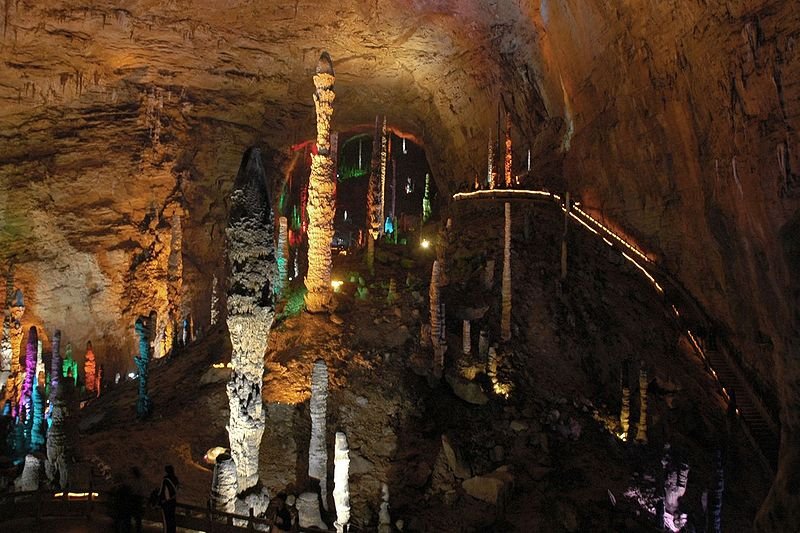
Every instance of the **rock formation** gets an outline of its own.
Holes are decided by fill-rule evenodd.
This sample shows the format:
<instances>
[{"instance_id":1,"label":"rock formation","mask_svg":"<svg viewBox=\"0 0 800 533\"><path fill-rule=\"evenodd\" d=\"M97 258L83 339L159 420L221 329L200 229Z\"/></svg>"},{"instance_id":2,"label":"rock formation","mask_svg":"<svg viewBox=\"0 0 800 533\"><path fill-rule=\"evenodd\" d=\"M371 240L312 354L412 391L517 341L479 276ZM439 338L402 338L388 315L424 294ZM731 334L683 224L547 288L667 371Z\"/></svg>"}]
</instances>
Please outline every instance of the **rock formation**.
<instances>
[{"instance_id":1,"label":"rock formation","mask_svg":"<svg viewBox=\"0 0 800 533\"><path fill-rule=\"evenodd\" d=\"M469 320L463 320L462 335L462 350L465 355L470 354L471 350L471 329Z\"/></svg>"},{"instance_id":2,"label":"rock formation","mask_svg":"<svg viewBox=\"0 0 800 533\"><path fill-rule=\"evenodd\" d=\"M153 331L155 324L155 312L148 317L140 316L135 323L135 332L137 336L139 344L139 355L134 356L134 361L137 368L138 380L137 417L142 418L149 416L152 411L152 402L149 396L148 386L149 374L149 367L151 356L151 346Z\"/></svg>"},{"instance_id":3,"label":"rock formation","mask_svg":"<svg viewBox=\"0 0 800 533\"><path fill-rule=\"evenodd\" d=\"M391 518L389 510L389 486L384 482L381 487L381 502L379 512L379 516L378 533L391 533L392 529L391 524Z\"/></svg>"},{"instance_id":4,"label":"rock formation","mask_svg":"<svg viewBox=\"0 0 800 533\"><path fill-rule=\"evenodd\" d=\"M387 292L387 303L392 304L396 301L398 297L396 285L396 281L394 277L389 279L389 284Z\"/></svg>"},{"instance_id":5,"label":"rock formation","mask_svg":"<svg viewBox=\"0 0 800 533\"><path fill-rule=\"evenodd\" d=\"M27 418L32 414L32 407L31 403L32 399L33 388L37 381L35 376L36 368L38 345L38 336L36 327L32 326L29 330L27 343L23 383L20 390L19 408L20 412L24 412Z\"/></svg>"},{"instance_id":6,"label":"rock formation","mask_svg":"<svg viewBox=\"0 0 800 533\"><path fill-rule=\"evenodd\" d=\"M239 494L255 486L258 481L258 453L266 421L261 392L264 370L264 357L274 316L273 292L270 283L274 279L275 259L271 204L268 197L260 150L251 147L245 154L231 194L231 206L227 230L227 261L228 267L227 322L232 348L231 362L233 369L227 388L230 412L228 430L231 454L237 470L237 489Z\"/></svg>"},{"instance_id":7,"label":"rock formation","mask_svg":"<svg viewBox=\"0 0 800 533\"><path fill-rule=\"evenodd\" d=\"M648 442L647 436L647 391L648 385L647 370L642 366L639 373L639 391L640 407L639 420L635 440L640 443L645 444Z\"/></svg>"},{"instance_id":8,"label":"rock formation","mask_svg":"<svg viewBox=\"0 0 800 533\"><path fill-rule=\"evenodd\" d=\"M487 182L490 190L496 188L496 171L494 167L494 144L492 139L491 130L489 134L488 145L487 168Z\"/></svg>"},{"instance_id":9,"label":"rock formation","mask_svg":"<svg viewBox=\"0 0 800 533\"><path fill-rule=\"evenodd\" d=\"M288 281L289 252L288 243L288 221L286 217L282 216L278 218L278 235L276 249L276 276L273 285L273 289L277 299L283 294Z\"/></svg>"},{"instance_id":10,"label":"rock formation","mask_svg":"<svg viewBox=\"0 0 800 533\"><path fill-rule=\"evenodd\" d=\"M335 94L333 89L335 78L331 57L324 51L317 64L314 82L316 90L314 97L317 119L316 154L312 153L311 175L309 181L307 210L308 216L308 270L305 280L305 285L308 291L305 298L306 308L311 312L320 312L328 309L332 298L331 279L332 258L331 253L331 243L334 232L333 221L335 213L336 176L333 159L335 155L331 150L331 121Z\"/></svg>"},{"instance_id":11,"label":"rock formation","mask_svg":"<svg viewBox=\"0 0 800 533\"><path fill-rule=\"evenodd\" d=\"M310 402L311 424L311 434L309 447L308 470L308 476L319 481L321 498L324 506L327 511L327 459L326 434L326 424L328 389L328 370L324 360L320 359L314 363L311 378L311 397Z\"/></svg>"},{"instance_id":12,"label":"rock formation","mask_svg":"<svg viewBox=\"0 0 800 533\"><path fill-rule=\"evenodd\" d=\"M511 117L507 110L505 116L505 146L504 169L504 182L506 188L511 188L513 184L512 179L512 150L511 127Z\"/></svg>"},{"instance_id":13,"label":"rock formation","mask_svg":"<svg viewBox=\"0 0 800 533\"><path fill-rule=\"evenodd\" d=\"M628 363L626 360L621 367L620 375L621 397L621 407L619 420L621 432L619 436L623 440L627 440L629 430L630 412L630 389L628 385L629 373L629 368Z\"/></svg>"},{"instance_id":14,"label":"rock formation","mask_svg":"<svg viewBox=\"0 0 800 533\"><path fill-rule=\"evenodd\" d=\"M381 149L382 139L386 132L381 131L379 124L379 117L376 116L375 123L375 129L372 146L372 154L367 194L367 215L366 226L368 231L366 263L370 273L374 273L374 260L375 242L379 237L382 224L381 215L381 201L382 197L381 184Z\"/></svg>"},{"instance_id":15,"label":"rock formation","mask_svg":"<svg viewBox=\"0 0 800 533\"><path fill-rule=\"evenodd\" d=\"M422 203L422 220L423 224L428 222L432 215L431 197L430 182L430 174L426 172L425 179L425 185L423 198Z\"/></svg>"},{"instance_id":16,"label":"rock formation","mask_svg":"<svg viewBox=\"0 0 800 533\"><path fill-rule=\"evenodd\" d=\"M96 381L97 371L96 360L91 341L88 341L86 351L84 365L84 376L86 391L96 395L97 389Z\"/></svg>"},{"instance_id":17,"label":"rock formation","mask_svg":"<svg viewBox=\"0 0 800 533\"><path fill-rule=\"evenodd\" d=\"M234 513L237 493L237 472L236 465L230 455L224 453L217 456L214 468L212 480L211 497L212 506L219 511L230 513Z\"/></svg>"},{"instance_id":18,"label":"rock formation","mask_svg":"<svg viewBox=\"0 0 800 533\"><path fill-rule=\"evenodd\" d=\"M219 309L218 286L218 279L216 275L214 275L212 281L211 295L210 304L210 326L213 327L217 325L218 321Z\"/></svg>"},{"instance_id":19,"label":"rock formation","mask_svg":"<svg viewBox=\"0 0 800 533\"><path fill-rule=\"evenodd\" d=\"M16 290L9 304L4 322L4 336L7 340L5 356L10 357L9 372L5 392L5 400L11 403L12 413L16 414L18 410L18 404L21 386L24 378L20 363L20 353L23 334L21 319L25 311L22 291Z\"/></svg>"},{"instance_id":20,"label":"rock formation","mask_svg":"<svg viewBox=\"0 0 800 533\"><path fill-rule=\"evenodd\" d=\"M41 477L42 463L38 457L32 454L26 455L23 470L19 477L15 480L15 491L18 492L38 491Z\"/></svg>"},{"instance_id":21,"label":"rock formation","mask_svg":"<svg viewBox=\"0 0 800 533\"><path fill-rule=\"evenodd\" d=\"M707 513L708 517L706 530L710 533L721 533L722 511L724 484L724 479L723 458L721 450L716 450L714 457L711 483L708 498L708 509Z\"/></svg>"},{"instance_id":22,"label":"rock formation","mask_svg":"<svg viewBox=\"0 0 800 533\"><path fill-rule=\"evenodd\" d=\"M488 259L485 264L482 277L483 285L486 290L490 290L493 286L494 282L495 260L493 259Z\"/></svg>"},{"instance_id":23,"label":"rock formation","mask_svg":"<svg viewBox=\"0 0 800 533\"><path fill-rule=\"evenodd\" d=\"M503 262L502 285L502 305L501 328L501 340L508 342L511 338L511 309L512 305L511 298L511 208L509 201L504 204L505 219L504 232L504 247Z\"/></svg>"},{"instance_id":24,"label":"rock formation","mask_svg":"<svg viewBox=\"0 0 800 533\"><path fill-rule=\"evenodd\" d=\"M346 435L342 432L337 432L335 436L334 479L334 486L333 495L335 504L336 518L335 527L338 533L343 533L350 520L350 501L349 478L349 450Z\"/></svg>"},{"instance_id":25,"label":"rock formation","mask_svg":"<svg viewBox=\"0 0 800 533\"><path fill-rule=\"evenodd\" d=\"M323 521L321 517L317 493L309 492L304 492L298 496L296 503L298 514L299 527L310 528L317 528L327 530L327 524Z\"/></svg>"},{"instance_id":26,"label":"rock formation","mask_svg":"<svg viewBox=\"0 0 800 533\"><path fill-rule=\"evenodd\" d=\"M386 184L386 180L388 157L389 136L387 130L387 121L386 116L384 116L381 134L380 170L380 226L382 230L385 217L386 208L385 204Z\"/></svg>"},{"instance_id":27,"label":"rock formation","mask_svg":"<svg viewBox=\"0 0 800 533\"><path fill-rule=\"evenodd\" d=\"M182 340L180 333L181 329L180 324L183 316L182 307L183 279L183 228L180 214L176 213L171 217L170 224L171 228L170 235L169 255L167 261L167 302L168 306L167 321L171 326L172 336L165 337L166 346L163 354L168 354L176 346L176 340Z\"/></svg>"},{"instance_id":28,"label":"rock formation","mask_svg":"<svg viewBox=\"0 0 800 533\"><path fill-rule=\"evenodd\" d=\"M45 388L37 383L33 388L31 403L31 411L30 450L34 452L41 451L45 444L46 428L46 424L44 416L46 400Z\"/></svg>"},{"instance_id":29,"label":"rock formation","mask_svg":"<svg viewBox=\"0 0 800 533\"><path fill-rule=\"evenodd\" d=\"M64 491L69 485L68 450L66 423L68 414L65 393L66 383L61 383L54 392L50 410L51 422L47 434L47 440L46 444L47 458L45 465L45 470L47 477L51 484L57 485Z\"/></svg>"},{"instance_id":30,"label":"rock formation","mask_svg":"<svg viewBox=\"0 0 800 533\"><path fill-rule=\"evenodd\" d=\"M434 351L433 374L436 377L441 377L444 367L444 357L446 349L445 307L441 297L440 283L441 271L439 261L435 260L433 264L429 292L430 311L431 343Z\"/></svg>"},{"instance_id":31,"label":"rock formation","mask_svg":"<svg viewBox=\"0 0 800 533\"><path fill-rule=\"evenodd\" d=\"M52 351L51 360L50 385L50 400L51 406L54 401L62 376L62 360L60 352L61 335L61 331L56 329L53 335L51 342ZM52 411L49 418L52 418Z\"/></svg>"},{"instance_id":32,"label":"rock formation","mask_svg":"<svg viewBox=\"0 0 800 533\"><path fill-rule=\"evenodd\" d=\"M71 343L68 343L65 350L65 356L62 363L62 377L66 378L69 377L73 381L73 385L77 385L78 373L78 368L77 361L72 357L73 351Z\"/></svg>"},{"instance_id":33,"label":"rock formation","mask_svg":"<svg viewBox=\"0 0 800 533\"><path fill-rule=\"evenodd\" d=\"M478 353L481 358L485 358L488 357L489 349L489 342L488 331L482 329L480 332L478 349Z\"/></svg>"},{"instance_id":34,"label":"rock formation","mask_svg":"<svg viewBox=\"0 0 800 533\"><path fill-rule=\"evenodd\" d=\"M46 374L44 361L43 354L43 343L40 338L37 342L36 368L34 376L34 386L46 386Z\"/></svg>"},{"instance_id":35,"label":"rock formation","mask_svg":"<svg viewBox=\"0 0 800 533\"><path fill-rule=\"evenodd\" d=\"M681 463L677 468L670 469L667 475L665 485L665 512L674 517L678 512L679 508L680 498L685 494L688 481L689 466L685 463Z\"/></svg>"}]
</instances>

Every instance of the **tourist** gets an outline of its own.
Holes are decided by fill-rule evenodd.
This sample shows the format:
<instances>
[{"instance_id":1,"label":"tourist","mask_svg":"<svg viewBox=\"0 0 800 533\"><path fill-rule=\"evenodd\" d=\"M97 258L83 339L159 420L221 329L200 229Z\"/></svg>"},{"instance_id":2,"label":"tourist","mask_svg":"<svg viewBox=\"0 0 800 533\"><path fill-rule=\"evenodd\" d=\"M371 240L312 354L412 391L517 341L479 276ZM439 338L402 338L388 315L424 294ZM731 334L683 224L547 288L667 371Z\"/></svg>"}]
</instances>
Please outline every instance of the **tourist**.
<instances>
[{"instance_id":1,"label":"tourist","mask_svg":"<svg viewBox=\"0 0 800 533\"><path fill-rule=\"evenodd\" d=\"M177 491L179 486L179 482L172 465L165 465L165 473L159 494L159 501L163 512L164 530L167 533L176 533L176 520L175 516L177 499Z\"/></svg>"}]
</instances>

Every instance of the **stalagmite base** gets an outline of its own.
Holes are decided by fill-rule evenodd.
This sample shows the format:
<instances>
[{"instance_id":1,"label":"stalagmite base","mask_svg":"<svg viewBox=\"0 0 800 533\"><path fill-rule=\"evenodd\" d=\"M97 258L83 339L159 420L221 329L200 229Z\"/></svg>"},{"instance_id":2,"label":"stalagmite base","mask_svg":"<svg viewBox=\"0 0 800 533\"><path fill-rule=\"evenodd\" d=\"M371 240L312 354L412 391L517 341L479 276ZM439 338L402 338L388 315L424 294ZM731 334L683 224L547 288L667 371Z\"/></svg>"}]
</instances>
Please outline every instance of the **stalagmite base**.
<instances>
[{"instance_id":1,"label":"stalagmite base","mask_svg":"<svg viewBox=\"0 0 800 533\"><path fill-rule=\"evenodd\" d=\"M230 455L226 454L220 454L217 458L215 463L212 481L211 500L213 507L217 510L229 513L233 513L235 509L235 504L237 492L237 479L236 466Z\"/></svg>"}]
</instances>

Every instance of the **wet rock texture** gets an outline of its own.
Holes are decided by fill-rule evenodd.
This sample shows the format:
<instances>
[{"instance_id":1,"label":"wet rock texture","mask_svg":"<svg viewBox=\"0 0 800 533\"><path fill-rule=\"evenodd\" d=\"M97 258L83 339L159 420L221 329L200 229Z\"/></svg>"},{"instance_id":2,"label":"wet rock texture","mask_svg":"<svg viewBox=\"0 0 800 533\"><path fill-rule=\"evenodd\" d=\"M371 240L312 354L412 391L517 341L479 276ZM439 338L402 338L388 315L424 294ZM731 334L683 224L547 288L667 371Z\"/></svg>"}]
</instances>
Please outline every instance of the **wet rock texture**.
<instances>
[{"instance_id":1,"label":"wet rock texture","mask_svg":"<svg viewBox=\"0 0 800 533\"><path fill-rule=\"evenodd\" d=\"M800 377L797 288L800 283L800 140L800 65L797 31L800 15L792 2L776 0L695 0L639 4L615 0L600 4L569 0L526 3L452 0L355 3L242 3L232 7L209 0L164 2L133 0L122 7L65 0L43 3L9 2L0 13L0 132L0 254L17 260L16 282L26 294L25 326L49 324L64 328L64 343L94 340L96 351L123 366L135 348L128 325L154 308L162 320L169 318L168 267L171 216L183 212L183 304L192 310L201 329L209 321L210 272L221 264L221 239L234 170L245 146L263 142L271 173L280 173L289 142L314 137L307 83L322 45L337 59L337 130L372 124L376 112L386 112L393 126L413 133L427 148L439 190L452 190L484 172L486 132L495 129L499 99L511 113L515 148L532 147L535 175L546 182L563 176L586 208L601 212L659 259L717 320L717 329L733 341L749 374L781 419L783 447L778 477L757 527L777 532L800 520L795 474L800 468ZM70 328L61 325L66 307Z\"/></svg>"}]
</instances>

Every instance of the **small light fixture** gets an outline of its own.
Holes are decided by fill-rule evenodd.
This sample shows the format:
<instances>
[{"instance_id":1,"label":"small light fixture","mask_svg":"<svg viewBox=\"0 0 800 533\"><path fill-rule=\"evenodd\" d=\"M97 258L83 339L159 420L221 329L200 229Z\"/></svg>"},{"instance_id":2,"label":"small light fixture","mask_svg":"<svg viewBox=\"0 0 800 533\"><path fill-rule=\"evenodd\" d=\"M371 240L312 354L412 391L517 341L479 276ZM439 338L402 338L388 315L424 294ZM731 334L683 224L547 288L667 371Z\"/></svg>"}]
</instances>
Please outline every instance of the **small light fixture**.
<instances>
[{"instance_id":1,"label":"small light fixture","mask_svg":"<svg viewBox=\"0 0 800 533\"><path fill-rule=\"evenodd\" d=\"M339 292L339 291L343 284L343 280L332 280L331 283L331 287L333 288L334 292Z\"/></svg>"},{"instance_id":2,"label":"small light fixture","mask_svg":"<svg viewBox=\"0 0 800 533\"><path fill-rule=\"evenodd\" d=\"M422 239L421 243L420 241L420 246L424 249L428 249L430 246L430 241L427 239Z\"/></svg>"}]
</instances>

